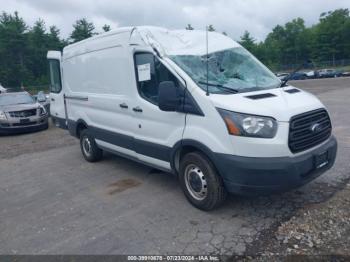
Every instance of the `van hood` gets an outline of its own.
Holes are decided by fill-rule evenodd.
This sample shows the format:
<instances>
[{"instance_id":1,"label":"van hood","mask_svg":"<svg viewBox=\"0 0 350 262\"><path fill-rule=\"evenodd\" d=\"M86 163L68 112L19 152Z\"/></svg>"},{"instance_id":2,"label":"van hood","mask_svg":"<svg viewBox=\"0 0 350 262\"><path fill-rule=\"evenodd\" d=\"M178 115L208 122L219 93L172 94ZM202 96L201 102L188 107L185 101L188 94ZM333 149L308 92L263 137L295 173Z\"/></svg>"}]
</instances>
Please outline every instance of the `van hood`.
<instances>
[{"instance_id":1,"label":"van hood","mask_svg":"<svg viewBox=\"0 0 350 262\"><path fill-rule=\"evenodd\" d=\"M271 89L260 91L232 94L229 95L225 94L210 94L209 98L215 107L231 111L243 113L274 117L277 121L284 122L288 122L292 116L324 107L324 105L313 95L300 89L289 86L288 87ZM300 92L285 92L293 89L296 89Z\"/></svg>"}]
</instances>

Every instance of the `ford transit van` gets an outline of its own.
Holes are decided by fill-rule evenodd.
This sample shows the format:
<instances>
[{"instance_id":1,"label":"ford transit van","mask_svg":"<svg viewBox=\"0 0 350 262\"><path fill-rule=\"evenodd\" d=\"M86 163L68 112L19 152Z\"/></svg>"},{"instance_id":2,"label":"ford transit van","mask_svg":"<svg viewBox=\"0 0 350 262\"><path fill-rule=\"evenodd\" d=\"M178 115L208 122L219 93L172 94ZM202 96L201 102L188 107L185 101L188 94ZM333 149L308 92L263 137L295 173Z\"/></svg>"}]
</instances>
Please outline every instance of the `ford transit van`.
<instances>
[{"instance_id":1,"label":"ford transit van","mask_svg":"<svg viewBox=\"0 0 350 262\"><path fill-rule=\"evenodd\" d=\"M273 73L240 45L228 37L219 33L202 31L170 30L154 27L127 27L108 32L65 47L63 52L49 51L47 57L49 61L51 85L51 115L57 126L68 129L70 134L80 139L81 153L88 162L100 161L105 150L176 175L188 200L196 207L205 210L210 210L221 204L228 193L248 195L270 194L298 187L314 179L333 166L336 157L337 143L332 133L332 124L326 108L315 96L298 88L283 84Z\"/></svg>"}]
</instances>

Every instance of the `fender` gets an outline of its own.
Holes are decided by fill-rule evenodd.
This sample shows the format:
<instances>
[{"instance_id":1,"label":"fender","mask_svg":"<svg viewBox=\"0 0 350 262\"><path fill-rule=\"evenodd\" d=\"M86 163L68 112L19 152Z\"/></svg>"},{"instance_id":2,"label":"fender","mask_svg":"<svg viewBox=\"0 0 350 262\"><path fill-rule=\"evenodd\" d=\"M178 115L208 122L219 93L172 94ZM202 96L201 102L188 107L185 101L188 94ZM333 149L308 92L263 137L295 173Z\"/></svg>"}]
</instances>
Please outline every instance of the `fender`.
<instances>
[{"instance_id":1,"label":"fender","mask_svg":"<svg viewBox=\"0 0 350 262\"><path fill-rule=\"evenodd\" d=\"M187 146L195 148L205 154L214 165L215 167L215 155L213 151L211 150L205 145L195 140L189 139L183 139L179 141L173 146L173 147L170 153L170 164L172 169L175 174L177 174L177 153L183 148Z\"/></svg>"},{"instance_id":2,"label":"fender","mask_svg":"<svg viewBox=\"0 0 350 262\"><path fill-rule=\"evenodd\" d=\"M78 127L81 125L83 125L87 127L89 126L84 120L80 119L79 119L76 121L68 119L68 130L70 134L71 135L75 137L79 138L78 131Z\"/></svg>"}]
</instances>

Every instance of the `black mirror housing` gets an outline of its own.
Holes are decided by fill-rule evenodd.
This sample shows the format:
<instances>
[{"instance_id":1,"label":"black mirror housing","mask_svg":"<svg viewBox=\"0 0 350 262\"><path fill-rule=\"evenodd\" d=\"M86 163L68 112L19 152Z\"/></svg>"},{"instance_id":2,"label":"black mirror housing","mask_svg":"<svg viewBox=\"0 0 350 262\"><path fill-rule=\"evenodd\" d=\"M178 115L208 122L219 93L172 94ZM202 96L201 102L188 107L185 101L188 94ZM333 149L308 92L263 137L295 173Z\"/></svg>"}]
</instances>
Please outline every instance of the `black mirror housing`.
<instances>
[{"instance_id":1,"label":"black mirror housing","mask_svg":"<svg viewBox=\"0 0 350 262\"><path fill-rule=\"evenodd\" d=\"M158 99L158 105L161 111L177 111L178 108L180 104L180 100L178 92L178 89L172 81L164 81L159 84Z\"/></svg>"}]
</instances>

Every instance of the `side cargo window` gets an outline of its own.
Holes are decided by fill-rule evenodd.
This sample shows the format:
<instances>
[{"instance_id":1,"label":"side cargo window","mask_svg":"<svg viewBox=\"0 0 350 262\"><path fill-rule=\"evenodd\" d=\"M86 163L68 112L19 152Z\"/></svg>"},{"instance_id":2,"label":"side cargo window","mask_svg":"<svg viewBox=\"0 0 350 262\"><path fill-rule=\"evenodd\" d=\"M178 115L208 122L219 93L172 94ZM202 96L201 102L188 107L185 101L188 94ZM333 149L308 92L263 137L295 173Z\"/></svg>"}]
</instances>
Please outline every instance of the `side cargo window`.
<instances>
[{"instance_id":1,"label":"side cargo window","mask_svg":"<svg viewBox=\"0 0 350 262\"><path fill-rule=\"evenodd\" d=\"M49 61L49 65L50 83L50 92L54 93L58 93L60 92L62 88L61 83L60 62L59 61L54 59L50 59Z\"/></svg>"},{"instance_id":2,"label":"side cargo window","mask_svg":"<svg viewBox=\"0 0 350 262\"><path fill-rule=\"evenodd\" d=\"M158 106L158 94L159 84L163 81L173 81L177 87L179 86L179 82L173 74L152 54L148 53L136 53L135 56L135 62L137 79L137 83L138 91L141 97L150 102Z\"/></svg>"}]
</instances>

